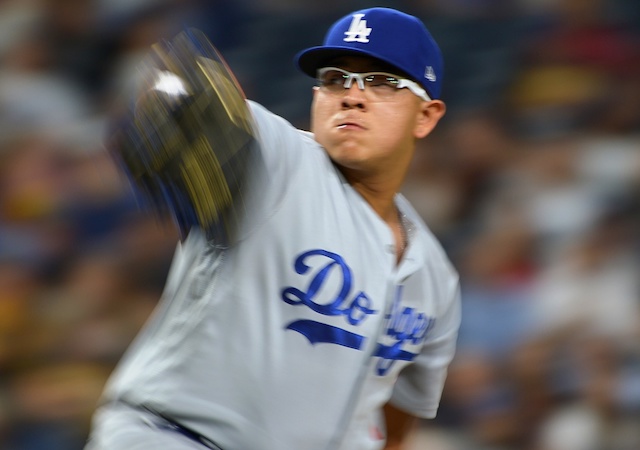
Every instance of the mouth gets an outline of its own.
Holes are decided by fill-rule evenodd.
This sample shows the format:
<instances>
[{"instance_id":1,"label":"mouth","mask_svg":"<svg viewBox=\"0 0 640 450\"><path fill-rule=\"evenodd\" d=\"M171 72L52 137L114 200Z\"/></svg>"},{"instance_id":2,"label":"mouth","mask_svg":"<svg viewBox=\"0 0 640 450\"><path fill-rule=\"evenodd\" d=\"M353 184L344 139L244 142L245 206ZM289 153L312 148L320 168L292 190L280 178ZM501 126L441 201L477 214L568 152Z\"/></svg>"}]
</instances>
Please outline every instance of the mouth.
<instances>
[{"instance_id":1,"label":"mouth","mask_svg":"<svg viewBox=\"0 0 640 450\"><path fill-rule=\"evenodd\" d=\"M364 127L357 123L353 122L344 122L337 125L337 128L341 130L354 129L364 129Z\"/></svg>"}]
</instances>

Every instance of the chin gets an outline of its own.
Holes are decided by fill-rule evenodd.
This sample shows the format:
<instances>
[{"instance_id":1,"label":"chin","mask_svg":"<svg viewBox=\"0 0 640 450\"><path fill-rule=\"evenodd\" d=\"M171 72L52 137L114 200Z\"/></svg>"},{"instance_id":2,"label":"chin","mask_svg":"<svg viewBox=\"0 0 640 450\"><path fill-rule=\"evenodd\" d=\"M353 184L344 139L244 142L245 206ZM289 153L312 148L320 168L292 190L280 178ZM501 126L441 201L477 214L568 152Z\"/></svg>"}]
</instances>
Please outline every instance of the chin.
<instances>
[{"instance_id":1,"label":"chin","mask_svg":"<svg viewBox=\"0 0 640 450\"><path fill-rule=\"evenodd\" d=\"M359 158L349 157L332 157L330 156L334 164L340 168L349 170L354 171L361 171L366 169L367 161Z\"/></svg>"}]
</instances>

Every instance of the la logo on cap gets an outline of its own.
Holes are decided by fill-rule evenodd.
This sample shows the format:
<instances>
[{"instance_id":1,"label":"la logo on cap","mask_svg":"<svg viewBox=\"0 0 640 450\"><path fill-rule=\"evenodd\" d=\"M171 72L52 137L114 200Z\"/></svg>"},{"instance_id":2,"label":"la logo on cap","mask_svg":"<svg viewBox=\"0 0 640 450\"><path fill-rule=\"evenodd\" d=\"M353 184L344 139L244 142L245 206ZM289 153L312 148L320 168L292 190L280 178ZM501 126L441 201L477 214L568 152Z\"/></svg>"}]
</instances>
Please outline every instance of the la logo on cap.
<instances>
[{"instance_id":1,"label":"la logo on cap","mask_svg":"<svg viewBox=\"0 0 640 450\"><path fill-rule=\"evenodd\" d=\"M371 28L367 28L366 20L363 20L364 14L354 14L353 19L348 30L344 33L346 36L344 39L345 42L355 42L368 43L369 41L368 37L373 29Z\"/></svg>"}]
</instances>

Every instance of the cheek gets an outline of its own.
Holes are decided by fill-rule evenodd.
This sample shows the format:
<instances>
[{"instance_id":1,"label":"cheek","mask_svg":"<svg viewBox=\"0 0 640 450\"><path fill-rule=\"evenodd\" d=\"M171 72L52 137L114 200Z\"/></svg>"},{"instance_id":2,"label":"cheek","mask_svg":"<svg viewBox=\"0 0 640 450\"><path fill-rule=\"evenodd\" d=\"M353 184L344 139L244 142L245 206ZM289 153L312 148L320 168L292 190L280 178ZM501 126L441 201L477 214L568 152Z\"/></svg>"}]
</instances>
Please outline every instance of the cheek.
<instances>
[{"instance_id":1,"label":"cheek","mask_svg":"<svg viewBox=\"0 0 640 450\"><path fill-rule=\"evenodd\" d=\"M383 116L381 127L387 130L393 130L393 133L388 133L397 138L402 138L412 136L416 125L415 116L410 108L394 108L387 111Z\"/></svg>"},{"instance_id":2,"label":"cheek","mask_svg":"<svg viewBox=\"0 0 640 450\"><path fill-rule=\"evenodd\" d=\"M310 114L310 123L311 131L315 134L317 139L319 135L322 136L326 131L327 126L330 115L328 107L327 102L323 102L322 100L318 100L317 94L313 99Z\"/></svg>"}]
</instances>

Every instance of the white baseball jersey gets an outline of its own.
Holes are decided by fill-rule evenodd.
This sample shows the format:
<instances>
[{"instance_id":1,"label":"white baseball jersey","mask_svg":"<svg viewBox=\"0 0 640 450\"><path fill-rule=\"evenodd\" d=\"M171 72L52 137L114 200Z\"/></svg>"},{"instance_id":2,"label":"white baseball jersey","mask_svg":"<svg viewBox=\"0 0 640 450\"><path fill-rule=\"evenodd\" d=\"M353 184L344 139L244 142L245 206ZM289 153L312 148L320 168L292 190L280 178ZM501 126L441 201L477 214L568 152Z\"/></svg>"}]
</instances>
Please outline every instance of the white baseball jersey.
<instances>
[{"instance_id":1,"label":"white baseball jersey","mask_svg":"<svg viewBox=\"0 0 640 450\"><path fill-rule=\"evenodd\" d=\"M342 176L310 133L300 131L255 103L249 102L258 128L269 183L262 187L255 216L248 220L239 243L223 250L210 245L197 229L178 247L160 305L111 378L105 394L105 401L123 400L148 407L169 417L227 449L369 450L382 448L384 431L381 408L389 399L395 406L424 418L435 416L449 363L453 356L460 316L458 277L438 243L406 200L398 194L396 204L413 225L408 248L398 265L391 230Z\"/></svg>"}]
</instances>

